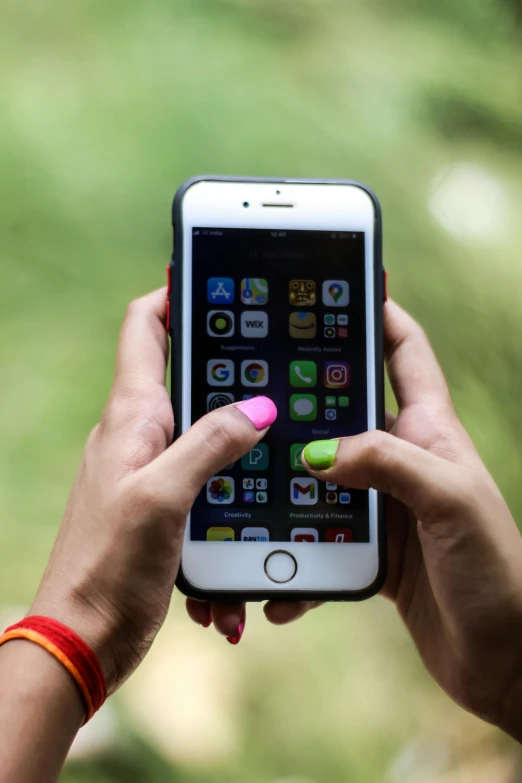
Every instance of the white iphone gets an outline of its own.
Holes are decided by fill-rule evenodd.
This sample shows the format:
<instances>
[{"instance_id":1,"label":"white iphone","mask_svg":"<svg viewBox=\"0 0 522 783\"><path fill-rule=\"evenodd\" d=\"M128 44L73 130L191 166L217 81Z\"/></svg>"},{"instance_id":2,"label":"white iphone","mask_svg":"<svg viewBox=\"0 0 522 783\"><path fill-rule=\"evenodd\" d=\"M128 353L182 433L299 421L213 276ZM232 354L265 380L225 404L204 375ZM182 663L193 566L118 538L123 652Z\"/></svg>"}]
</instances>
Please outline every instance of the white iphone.
<instances>
[{"instance_id":1,"label":"white iphone","mask_svg":"<svg viewBox=\"0 0 522 783\"><path fill-rule=\"evenodd\" d=\"M384 425L382 309L384 296L384 274L381 257L381 221L378 201L364 185L347 181L201 177L187 181L176 194L173 210L175 248L171 268L172 389L178 435L211 409L263 393L276 402L278 417L264 440L241 459L210 479L196 500L188 519L178 586L186 594L203 599L285 599L360 600L380 590L385 574L385 553L381 498L375 490L363 491L317 481L304 470L299 454L309 441L355 434Z\"/></svg>"}]
</instances>

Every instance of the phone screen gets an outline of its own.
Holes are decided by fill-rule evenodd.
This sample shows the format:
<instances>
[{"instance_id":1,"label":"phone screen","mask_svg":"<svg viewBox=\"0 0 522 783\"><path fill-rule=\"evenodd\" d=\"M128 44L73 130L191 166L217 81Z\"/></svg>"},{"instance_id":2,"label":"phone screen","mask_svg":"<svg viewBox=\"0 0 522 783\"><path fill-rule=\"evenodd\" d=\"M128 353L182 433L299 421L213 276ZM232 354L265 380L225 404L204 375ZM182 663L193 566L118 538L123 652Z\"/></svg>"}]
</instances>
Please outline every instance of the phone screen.
<instances>
[{"instance_id":1,"label":"phone screen","mask_svg":"<svg viewBox=\"0 0 522 783\"><path fill-rule=\"evenodd\" d=\"M211 478L196 500L191 513L190 536L195 541L295 541L348 543L369 541L369 492L318 481L303 469L300 458L303 447L310 441L357 434L368 429L365 269L365 233L344 232L193 227L192 232L192 357L191 417L194 422L209 410L257 395L267 395L275 402L279 416L264 439L241 459Z\"/></svg>"}]
</instances>

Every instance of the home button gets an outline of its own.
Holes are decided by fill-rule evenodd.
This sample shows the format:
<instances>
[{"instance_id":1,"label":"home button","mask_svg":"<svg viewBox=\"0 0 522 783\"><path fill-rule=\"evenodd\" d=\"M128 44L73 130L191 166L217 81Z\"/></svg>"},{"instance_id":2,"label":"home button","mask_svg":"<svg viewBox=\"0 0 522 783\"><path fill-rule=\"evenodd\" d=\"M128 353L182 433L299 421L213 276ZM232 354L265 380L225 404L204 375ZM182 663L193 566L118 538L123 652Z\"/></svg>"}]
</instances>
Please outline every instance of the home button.
<instances>
[{"instance_id":1,"label":"home button","mask_svg":"<svg viewBox=\"0 0 522 783\"><path fill-rule=\"evenodd\" d=\"M271 581L282 584L291 581L294 577L297 571L297 561L291 554L283 550L276 550L267 556L264 565L264 569L266 574Z\"/></svg>"}]
</instances>

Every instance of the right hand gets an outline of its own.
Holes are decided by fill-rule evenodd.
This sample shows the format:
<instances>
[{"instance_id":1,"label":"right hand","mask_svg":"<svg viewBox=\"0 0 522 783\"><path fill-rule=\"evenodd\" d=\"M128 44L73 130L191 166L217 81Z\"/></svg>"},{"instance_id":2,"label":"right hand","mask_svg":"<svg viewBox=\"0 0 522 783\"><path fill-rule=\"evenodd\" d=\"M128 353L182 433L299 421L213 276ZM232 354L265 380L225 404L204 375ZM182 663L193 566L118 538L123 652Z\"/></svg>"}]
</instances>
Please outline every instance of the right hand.
<instances>
[{"instance_id":1,"label":"right hand","mask_svg":"<svg viewBox=\"0 0 522 783\"><path fill-rule=\"evenodd\" d=\"M330 468L313 469L309 463L321 448L314 444L305 448L303 462L313 477L360 489L374 488L389 495L387 513L389 548L389 572L383 593L394 601L415 642L426 667L445 691L460 705L522 741L522 539L505 502L456 415L445 380L421 327L392 301L385 304L385 336L388 371L399 409L397 417L389 416L388 433L376 431L341 439Z\"/></svg>"}]
</instances>

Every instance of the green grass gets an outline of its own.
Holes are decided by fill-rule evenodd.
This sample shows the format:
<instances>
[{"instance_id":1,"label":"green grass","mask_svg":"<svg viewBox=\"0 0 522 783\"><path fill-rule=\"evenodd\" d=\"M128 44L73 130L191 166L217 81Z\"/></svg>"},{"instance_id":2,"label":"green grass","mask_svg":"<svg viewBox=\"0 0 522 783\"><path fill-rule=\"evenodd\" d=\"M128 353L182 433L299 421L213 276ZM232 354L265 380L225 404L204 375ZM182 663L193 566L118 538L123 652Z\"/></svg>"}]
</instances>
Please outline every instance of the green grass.
<instances>
[{"instance_id":1,"label":"green grass","mask_svg":"<svg viewBox=\"0 0 522 783\"><path fill-rule=\"evenodd\" d=\"M522 50L516 4L490 0L428 4L413 0L355 0L350 3L315 0L284 4L278 0L151 0L147 2L56 1L44 7L25 0L7 0L0 30L0 164L0 270L1 452L0 463L0 604L26 604L34 593L60 518L86 435L98 419L110 386L117 333L128 300L162 283L171 245L170 198L183 179L198 173L350 177L370 183L382 200L391 294L423 323L441 360L459 412L518 519L522 519L519 389L522 376L520 289L522 281L522 223L522 107L519 97ZM206 665L234 680L233 699L220 706L233 735L228 751L209 766L201 754L168 753L133 707L133 679L121 694L121 743L96 762L96 770L75 761L62 776L66 783L133 781L132 768L146 781L318 781L325 783L383 780L390 762L414 736L448 741L457 767L466 765L466 747L480 744L482 728L446 701L422 669L391 607L376 599L362 606L330 606L289 629L271 629L254 610L242 649L223 650L223 642L200 630L194 640L205 652ZM508 228L490 241L456 240L435 221L428 207L432 183L443 166L474 163L503 183L513 217ZM169 623L192 640L178 601ZM145 682L157 664L151 655L137 676ZM172 658L180 668L186 664L172 642ZM158 695L158 723L165 708ZM500 740L491 738L492 754Z\"/></svg>"}]
</instances>

